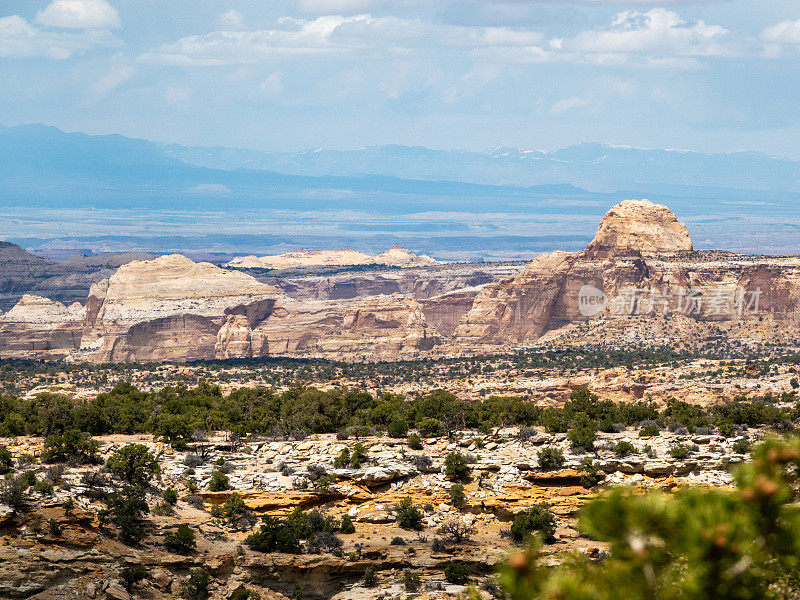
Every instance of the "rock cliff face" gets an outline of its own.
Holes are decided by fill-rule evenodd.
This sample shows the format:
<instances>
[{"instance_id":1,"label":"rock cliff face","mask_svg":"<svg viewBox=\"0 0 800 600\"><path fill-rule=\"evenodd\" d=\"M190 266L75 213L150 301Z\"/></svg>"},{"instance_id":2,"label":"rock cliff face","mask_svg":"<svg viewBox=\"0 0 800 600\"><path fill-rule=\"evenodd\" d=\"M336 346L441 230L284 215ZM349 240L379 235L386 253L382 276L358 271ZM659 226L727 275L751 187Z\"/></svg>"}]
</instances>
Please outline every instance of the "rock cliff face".
<instances>
[{"instance_id":1,"label":"rock cliff face","mask_svg":"<svg viewBox=\"0 0 800 600\"><path fill-rule=\"evenodd\" d=\"M720 252L694 252L686 229L667 208L644 201L624 201L606 214L592 243L581 253L556 252L542 255L519 272L517 266L440 265L325 275L264 276L273 286L244 273L174 255L122 264L113 275L93 285L84 306L69 306L37 296L25 296L15 308L0 318L0 357L38 358L106 362L247 358L271 355L341 359L396 359L432 354L488 351L541 343L630 345L686 343L715 336L746 341L797 340L800 336L800 257L759 258ZM411 254L400 248L391 248L383 259L400 263Z\"/></svg>"},{"instance_id":2,"label":"rock cliff face","mask_svg":"<svg viewBox=\"0 0 800 600\"><path fill-rule=\"evenodd\" d=\"M597 256L609 256L633 253L651 254L685 252L692 251L693 246L687 229L666 206L655 204L647 200L626 200L613 207L603 218L594 239L585 250L586 255Z\"/></svg>"},{"instance_id":3,"label":"rock cliff face","mask_svg":"<svg viewBox=\"0 0 800 600\"><path fill-rule=\"evenodd\" d=\"M644 201L625 201L611 209L602 222L592 243L581 253L557 252L540 256L516 277L485 286L454 332L455 344L502 346L508 344L534 344L548 331L548 341L558 340L561 328L587 321L600 323L593 340L613 344L623 341L647 343L646 335L628 337L640 321L670 320L675 327L659 329L672 331L663 340L670 343L680 340L681 330L693 336L705 334L692 323L719 323L760 322L766 318L784 333L797 335L800 310L800 258L761 259L745 256L691 253L692 243L685 228L667 208ZM728 328L727 335L735 338L747 337L747 330ZM578 333L570 339L574 344L585 341Z\"/></svg>"},{"instance_id":4,"label":"rock cliff face","mask_svg":"<svg viewBox=\"0 0 800 600\"><path fill-rule=\"evenodd\" d=\"M219 268L209 263L196 263L180 255L169 255L150 261L137 261L120 267L112 277L92 286L89 294L81 348L81 358L96 362L186 360L216 357L252 356L252 339L249 345L243 342L245 325L251 329L268 317L274 306L278 293L274 287L260 283L248 275ZM259 354L261 346L256 344Z\"/></svg>"},{"instance_id":5,"label":"rock cliff face","mask_svg":"<svg viewBox=\"0 0 800 600\"><path fill-rule=\"evenodd\" d=\"M44 359L49 360L63 358L79 347L82 333L85 310L78 302L68 306L39 296L25 295L9 312L0 317L0 356L4 358L33 359Z\"/></svg>"},{"instance_id":6,"label":"rock cliff face","mask_svg":"<svg viewBox=\"0 0 800 600\"><path fill-rule=\"evenodd\" d=\"M400 293L421 301L445 294L473 290L476 295L479 286L504 279L519 272L524 265L496 263L492 264L444 264L398 270L369 270L354 272L340 272L328 275L296 275L281 277L264 277L263 281L271 283L293 298L305 300L314 299L322 300L331 299L337 300Z\"/></svg>"},{"instance_id":7,"label":"rock cliff face","mask_svg":"<svg viewBox=\"0 0 800 600\"><path fill-rule=\"evenodd\" d=\"M271 316L256 330L268 340L271 354L290 356L387 359L416 356L437 344L440 336L436 329L428 324L421 304L413 299L400 296L379 296L371 298L341 302L331 301L299 301L287 299L280 302Z\"/></svg>"}]
</instances>

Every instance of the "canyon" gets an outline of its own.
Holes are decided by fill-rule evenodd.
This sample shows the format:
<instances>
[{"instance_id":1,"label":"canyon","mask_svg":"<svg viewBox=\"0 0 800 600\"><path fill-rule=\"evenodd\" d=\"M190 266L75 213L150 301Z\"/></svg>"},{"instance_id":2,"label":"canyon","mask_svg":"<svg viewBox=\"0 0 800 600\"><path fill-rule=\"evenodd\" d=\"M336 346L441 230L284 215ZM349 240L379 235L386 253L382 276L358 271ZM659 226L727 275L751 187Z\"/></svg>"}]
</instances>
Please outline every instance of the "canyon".
<instances>
[{"instance_id":1,"label":"canyon","mask_svg":"<svg viewBox=\"0 0 800 600\"><path fill-rule=\"evenodd\" d=\"M65 278L53 264L6 245L4 252L33 273L56 273L26 290L22 279L6 281L5 290L27 293L0 318L0 357L88 362L179 361L276 356L354 360L384 360L476 354L541 345L557 346L606 345L613 347L706 345L722 338L748 346L778 343L792 348L800 344L800 256L745 256L722 251L695 251L687 228L667 207L644 200L626 200L611 208L598 227L597 234L583 252L547 252L526 265L511 263L444 264L397 247L373 257L353 251L299 251L275 257L233 259L224 267L174 254L143 260L117 255L104 262L95 258L94 279L81 306L74 304L75 287L51 299L34 293L39 289L57 289ZM86 287L88 276L84 259L79 284Z\"/></svg>"}]
</instances>

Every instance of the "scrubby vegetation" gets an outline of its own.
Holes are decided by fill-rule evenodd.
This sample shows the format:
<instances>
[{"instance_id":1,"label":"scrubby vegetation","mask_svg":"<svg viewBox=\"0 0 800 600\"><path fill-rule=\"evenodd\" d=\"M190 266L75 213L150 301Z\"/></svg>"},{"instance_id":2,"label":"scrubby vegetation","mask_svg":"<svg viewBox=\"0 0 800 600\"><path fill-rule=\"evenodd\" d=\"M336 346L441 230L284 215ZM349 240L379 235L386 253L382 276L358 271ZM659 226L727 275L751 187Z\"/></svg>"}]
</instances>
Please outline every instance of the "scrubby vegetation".
<instances>
[{"instance_id":1,"label":"scrubby vegetation","mask_svg":"<svg viewBox=\"0 0 800 600\"><path fill-rule=\"evenodd\" d=\"M716 598L739 600L798 597L797 568L800 563L800 509L795 502L800 486L800 439L785 441L771 439L754 450L754 460L741 466L736 473L737 490L684 488L674 494L652 493L642 495L616 488L586 506L578 523L584 534L610 544L610 556L600 563L578 556L554 569L543 564L536 549L524 551L509 560L503 578L507 595L514 600L557 598L568 600L597 599L665 600L670 599L705 600Z\"/></svg>"},{"instance_id":2,"label":"scrubby vegetation","mask_svg":"<svg viewBox=\"0 0 800 600\"><path fill-rule=\"evenodd\" d=\"M91 462L97 450L87 435L151 433L182 449L198 432L227 429L236 437L254 434L284 436L374 428L383 431L400 420L416 428L422 436L450 435L460 429L490 430L501 426L542 426L550 433L568 433L572 447L592 450L597 431L611 432L618 426L644 425L642 430L684 427L689 432L711 427L731 436L739 426L765 426L785 428L800 417L800 409L795 406L797 391L748 399L736 398L728 403L706 408L673 398L662 411L649 402L619 403L601 399L583 388L575 390L563 408L541 407L515 397L491 397L475 402L461 401L448 391L438 390L414 399L388 393L378 397L356 389L343 388L327 391L299 385L279 394L268 388L242 388L223 396L220 387L203 383L193 388L180 386L145 392L125 383L90 400L75 402L55 394L43 394L31 399L0 396L0 435L46 435L46 461L74 459ZM408 443L417 449L422 441L413 437Z\"/></svg>"}]
</instances>

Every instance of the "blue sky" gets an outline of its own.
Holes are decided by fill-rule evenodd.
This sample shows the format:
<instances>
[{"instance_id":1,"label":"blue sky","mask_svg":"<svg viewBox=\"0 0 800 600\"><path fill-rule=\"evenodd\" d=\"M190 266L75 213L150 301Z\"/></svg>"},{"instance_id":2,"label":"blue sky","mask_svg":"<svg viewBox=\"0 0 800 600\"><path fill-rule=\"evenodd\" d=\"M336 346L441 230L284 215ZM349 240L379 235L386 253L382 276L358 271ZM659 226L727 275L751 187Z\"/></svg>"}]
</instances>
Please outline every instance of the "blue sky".
<instances>
[{"instance_id":1,"label":"blue sky","mask_svg":"<svg viewBox=\"0 0 800 600\"><path fill-rule=\"evenodd\" d=\"M553 149L583 141L716 152L752 149L800 160L800 4L796 0L744 1L607 1L557 2L482 0L275 0L249 1L117 0L0 0L0 123L44 122L71 131L120 134L168 142L288 150L316 147L347 148L389 143L480 150L501 146Z\"/></svg>"}]
</instances>

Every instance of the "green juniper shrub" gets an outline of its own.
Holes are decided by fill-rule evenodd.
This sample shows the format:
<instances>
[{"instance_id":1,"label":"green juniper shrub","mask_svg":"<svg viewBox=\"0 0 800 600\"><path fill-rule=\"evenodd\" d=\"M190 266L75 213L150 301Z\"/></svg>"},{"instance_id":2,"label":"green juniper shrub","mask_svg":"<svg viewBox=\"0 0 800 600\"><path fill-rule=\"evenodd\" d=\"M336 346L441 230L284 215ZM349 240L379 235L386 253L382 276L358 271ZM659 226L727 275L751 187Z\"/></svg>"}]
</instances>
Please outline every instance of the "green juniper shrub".
<instances>
[{"instance_id":1,"label":"green juniper shrub","mask_svg":"<svg viewBox=\"0 0 800 600\"><path fill-rule=\"evenodd\" d=\"M69 429L59 433L54 433L46 436L42 458L43 462L48 463L65 462L71 460L92 464L97 460L98 443L87 435L75 429Z\"/></svg>"},{"instance_id":2,"label":"green juniper shrub","mask_svg":"<svg viewBox=\"0 0 800 600\"><path fill-rule=\"evenodd\" d=\"M344 514L342 517L340 526L339 531L343 534L350 534L355 533L356 529L352 519L349 514Z\"/></svg>"},{"instance_id":3,"label":"green juniper shrub","mask_svg":"<svg viewBox=\"0 0 800 600\"><path fill-rule=\"evenodd\" d=\"M733 422L727 421L722 421L717 423L717 428L722 436L727 438L732 437L736 434L736 427Z\"/></svg>"},{"instance_id":4,"label":"green juniper shrub","mask_svg":"<svg viewBox=\"0 0 800 600\"><path fill-rule=\"evenodd\" d=\"M163 494L163 498L166 503L173 506L177 503L178 499L176 491L171 487L165 489Z\"/></svg>"},{"instance_id":5,"label":"green juniper shrub","mask_svg":"<svg viewBox=\"0 0 800 600\"><path fill-rule=\"evenodd\" d=\"M334 468L346 468L350 465L351 456L350 452L348 448L344 448L340 453L334 460Z\"/></svg>"},{"instance_id":6,"label":"green juniper shrub","mask_svg":"<svg viewBox=\"0 0 800 600\"><path fill-rule=\"evenodd\" d=\"M458 451L454 451L447 454L444 461L445 471L445 476L452 481L467 481L470 476L470 468L465 455Z\"/></svg>"},{"instance_id":7,"label":"green juniper shrub","mask_svg":"<svg viewBox=\"0 0 800 600\"><path fill-rule=\"evenodd\" d=\"M624 458L630 455L638 453L635 447L632 443L626 441L620 441L614 446L613 450L616 455L621 458Z\"/></svg>"},{"instance_id":8,"label":"green juniper shrub","mask_svg":"<svg viewBox=\"0 0 800 600\"><path fill-rule=\"evenodd\" d=\"M650 424L643 427L639 430L638 435L640 437L651 437L658 436L660 430L658 426L654 424Z\"/></svg>"},{"instance_id":9,"label":"green juniper shrub","mask_svg":"<svg viewBox=\"0 0 800 600\"><path fill-rule=\"evenodd\" d=\"M582 487L589 489L594 487L600 483L606 477L600 470L600 463L594 461L589 457L584 457L581 461L578 468L580 476L580 483Z\"/></svg>"},{"instance_id":10,"label":"green juniper shrub","mask_svg":"<svg viewBox=\"0 0 800 600\"><path fill-rule=\"evenodd\" d=\"M156 459L143 444L128 444L112 454L106 462L106 468L123 481L131 485L146 487L152 478L160 474L160 468Z\"/></svg>"},{"instance_id":11,"label":"green juniper shrub","mask_svg":"<svg viewBox=\"0 0 800 600\"><path fill-rule=\"evenodd\" d=\"M416 592L420 589L421 583L421 579L420 575L409 570L405 570L403 580L404 587L406 591L412 593Z\"/></svg>"},{"instance_id":12,"label":"green juniper shrub","mask_svg":"<svg viewBox=\"0 0 800 600\"><path fill-rule=\"evenodd\" d=\"M451 501L454 506L461 506L465 503L466 499L466 495L464 491L464 486L460 484L455 484L450 487L448 491Z\"/></svg>"},{"instance_id":13,"label":"green juniper shrub","mask_svg":"<svg viewBox=\"0 0 800 600\"><path fill-rule=\"evenodd\" d=\"M749 454L752 447L752 443L747 438L742 438L733 443L732 447L732 451L736 453L743 454Z\"/></svg>"},{"instance_id":14,"label":"green juniper shrub","mask_svg":"<svg viewBox=\"0 0 800 600\"><path fill-rule=\"evenodd\" d=\"M542 503L534 506L527 511L516 515L513 520L510 530L511 537L513 541L519 544L527 542L532 536L536 534L540 535L544 543L552 543L555 539L555 519L549 508L546 504Z\"/></svg>"},{"instance_id":15,"label":"green juniper shrub","mask_svg":"<svg viewBox=\"0 0 800 600\"><path fill-rule=\"evenodd\" d=\"M188 418L182 415L174 414L165 414L160 416L153 429L152 433L177 450L184 450L189 442L192 440L192 434L193 428Z\"/></svg>"},{"instance_id":16,"label":"green juniper shrub","mask_svg":"<svg viewBox=\"0 0 800 600\"><path fill-rule=\"evenodd\" d=\"M230 489L229 481L229 477L220 471L216 469L214 469L211 474L211 477L209 481L208 488L211 491L224 491Z\"/></svg>"},{"instance_id":17,"label":"green juniper shrub","mask_svg":"<svg viewBox=\"0 0 800 600\"><path fill-rule=\"evenodd\" d=\"M53 485L44 479L43 479L36 482L32 488L34 492L39 493L43 495L52 495L54 490Z\"/></svg>"},{"instance_id":18,"label":"green juniper shrub","mask_svg":"<svg viewBox=\"0 0 800 600\"><path fill-rule=\"evenodd\" d=\"M181 524L175 530L167 532L164 536L164 545L169 552L180 554L188 554L196 548L195 532L186 524Z\"/></svg>"},{"instance_id":19,"label":"green juniper shrub","mask_svg":"<svg viewBox=\"0 0 800 600\"><path fill-rule=\"evenodd\" d=\"M421 436L429 438L438 436L441 431L441 424L438 419L430 418L425 418L417 423L417 429Z\"/></svg>"},{"instance_id":20,"label":"green juniper shrub","mask_svg":"<svg viewBox=\"0 0 800 600\"><path fill-rule=\"evenodd\" d=\"M228 600L259 600L259 595L246 587L242 584L235 588L228 598Z\"/></svg>"},{"instance_id":21,"label":"green juniper shrub","mask_svg":"<svg viewBox=\"0 0 800 600\"><path fill-rule=\"evenodd\" d=\"M136 545L145 535L143 520L143 515L149 513L149 507L145 499L145 489L135 486L127 486L121 490L110 494L106 498L107 508L100 511L99 515L102 521L111 520L120 530L120 537L123 542L129 545Z\"/></svg>"},{"instance_id":22,"label":"green juniper shrub","mask_svg":"<svg viewBox=\"0 0 800 600\"><path fill-rule=\"evenodd\" d=\"M539 451L538 456L538 464L541 469L547 471L556 470L561 468L565 461L564 453L556 447L550 446Z\"/></svg>"},{"instance_id":23,"label":"green juniper shrub","mask_svg":"<svg viewBox=\"0 0 800 600\"><path fill-rule=\"evenodd\" d=\"M395 438L402 438L407 436L409 428L408 422L403 419L393 419L387 427L387 433L390 437Z\"/></svg>"},{"instance_id":24,"label":"green juniper shrub","mask_svg":"<svg viewBox=\"0 0 800 600\"><path fill-rule=\"evenodd\" d=\"M149 573L145 567L140 565L133 565L131 566L126 566L120 569L120 578L126 591L131 595L135 586L138 582L149 577Z\"/></svg>"},{"instance_id":25,"label":"green juniper shrub","mask_svg":"<svg viewBox=\"0 0 800 600\"><path fill-rule=\"evenodd\" d=\"M377 578L375 573L375 569L371 566L369 566L365 570L363 578L363 583L364 587L371 588L375 587L377 584Z\"/></svg>"},{"instance_id":26,"label":"green juniper shrub","mask_svg":"<svg viewBox=\"0 0 800 600\"><path fill-rule=\"evenodd\" d=\"M689 447L684 444L679 443L674 445L670 450L670 456L675 459L683 460L689 457L690 453Z\"/></svg>"},{"instance_id":27,"label":"green juniper shrub","mask_svg":"<svg viewBox=\"0 0 800 600\"><path fill-rule=\"evenodd\" d=\"M397 525L403 529L412 530L423 530L423 522L424 514L413 503L410 497L406 497L392 507L392 511L395 513Z\"/></svg>"},{"instance_id":28,"label":"green juniper shrub","mask_svg":"<svg viewBox=\"0 0 800 600\"><path fill-rule=\"evenodd\" d=\"M6 446L0 446L0 475L5 475L13 470L13 458L11 453Z\"/></svg>"},{"instance_id":29,"label":"green juniper shrub","mask_svg":"<svg viewBox=\"0 0 800 600\"><path fill-rule=\"evenodd\" d=\"M367 460L367 452L365 447L362 443L358 443L354 446L350 461L350 466L355 469L360 468L363 463Z\"/></svg>"},{"instance_id":30,"label":"green juniper shrub","mask_svg":"<svg viewBox=\"0 0 800 600\"><path fill-rule=\"evenodd\" d=\"M247 508L245 503L241 496L234 491L227 499L222 506L221 516L230 521L233 521L246 512Z\"/></svg>"},{"instance_id":31,"label":"green juniper shrub","mask_svg":"<svg viewBox=\"0 0 800 600\"><path fill-rule=\"evenodd\" d=\"M423 443L421 437L416 433L411 433L407 439L407 443L410 449L415 450L423 450Z\"/></svg>"},{"instance_id":32,"label":"green juniper shrub","mask_svg":"<svg viewBox=\"0 0 800 600\"><path fill-rule=\"evenodd\" d=\"M62 534L62 527L57 520L51 518L48 521L49 532L51 536L56 537L60 537Z\"/></svg>"},{"instance_id":33,"label":"green juniper shrub","mask_svg":"<svg viewBox=\"0 0 800 600\"><path fill-rule=\"evenodd\" d=\"M259 531L252 534L246 538L245 543L253 550L266 553L275 552L298 554L302 552L299 535L297 529L297 524L291 522L286 518L280 519L266 514L262 519L262 523Z\"/></svg>"},{"instance_id":34,"label":"green juniper shrub","mask_svg":"<svg viewBox=\"0 0 800 600\"><path fill-rule=\"evenodd\" d=\"M597 431L596 423L585 414L579 413L573 421L572 427L568 432L571 448L576 449L581 448L587 451L593 450Z\"/></svg>"},{"instance_id":35,"label":"green juniper shrub","mask_svg":"<svg viewBox=\"0 0 800 600\"><path fill-rule=\"evenodd\" d=\"M196 568L191 571L189 576L182 586L183 597L187 600L207 600L210 596L209 588L211 580L211 575L205 568Z\"/></svg>"},{"instance_id":36,"label":"green juniper shrub","mask_svg":"<svg viewBox=\"0 0 800 600\"><path fill-rule=\"evenodd\" d=\"M33 486L37 483L37 479L36 474L33 470L27 470L22 474L23 479L28 486Z\"/></svg>"},{"instance_id":37,"label":"green juniper shrub","mask_svg":"<svg viewBox=\"0 0 800 600\"><path fill-rule=\"evenodd\" d=\"M447 564L444 570L444 575L447 582L454 584L464 584L469 580L471 573L469 565L460 561L452 561Z\"/></svg>"},{"instance_id":38,"label":"green juniper shrub","mask_svg":"<svg viewBox=\"0 0 800 600\"><path fill-rule=\"evenodd\" d=\"M0 481L0 501L16 510L21 510L27 507L27 498L26 491L29 485L23 474Z\"/></svg>"}]
</instances>

